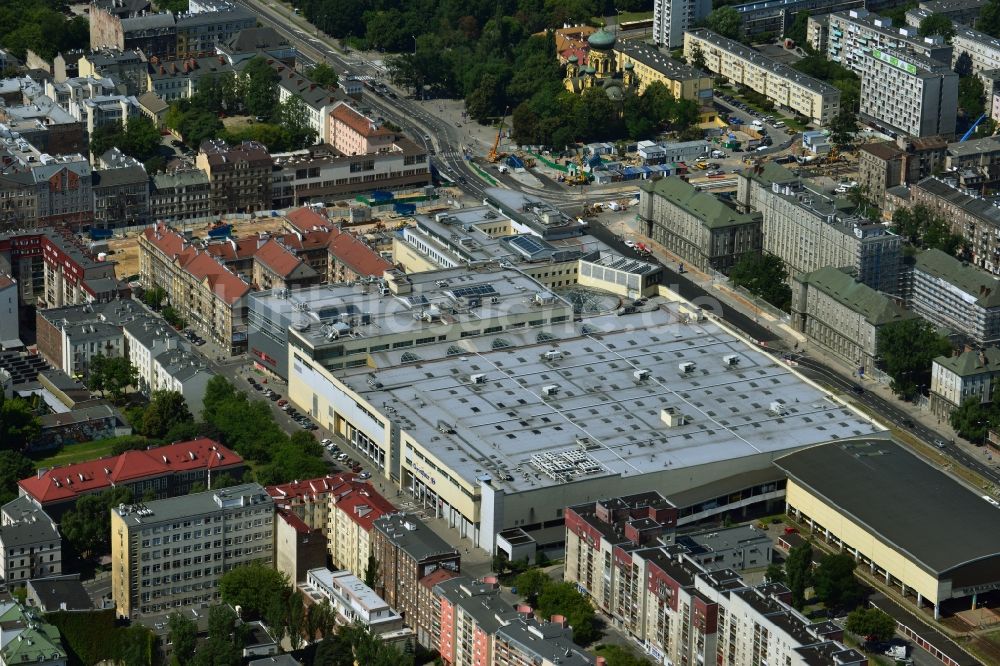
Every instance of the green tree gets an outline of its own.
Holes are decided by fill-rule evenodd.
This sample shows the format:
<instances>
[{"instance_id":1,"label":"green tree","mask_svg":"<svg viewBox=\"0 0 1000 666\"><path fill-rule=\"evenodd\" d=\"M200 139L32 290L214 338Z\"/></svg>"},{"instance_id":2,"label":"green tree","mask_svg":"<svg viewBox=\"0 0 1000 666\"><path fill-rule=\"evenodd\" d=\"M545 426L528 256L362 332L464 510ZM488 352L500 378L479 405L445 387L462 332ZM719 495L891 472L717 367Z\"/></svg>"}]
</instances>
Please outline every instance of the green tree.
<instances>
[{"instance_id":1,"label":"green tree","mask_svg":"<svg viewBox=\"0 0 1000 666\"><path fill-rule=\"evenodd\" d=\"M785 33L784 37L792 39L796 45L804 47L807 46L807 30L810 13L804 10L796 13L795 18Z\"/></svg>"},{"instance_id":2,"label":"green tree","mask_svg":"<svg viewBox=\"0 0 1000 666\"><path fill-rule=\"evenodd\" d=\"M837 116L835 116L830 126L832 142L839 147L843 147L853 143L858 126L856 113L852 109L842 106Z\"/></svg>"},{"instance_id":3,"label":"green tree","mask_svg":"<svg viewBox=\"0 0 1000 666\"><path fill-rule=\"evenodd\" d=\"M792 604L796 609L801 609L805 603L805 592L811 586L812 574L813 549L811 543L806 542L791 549L785 563L785 581L791 592Z\"/></svg>"},{"instance_id":4,"label":"green tree","mask_svg":"<svg viewBox=\"0 0 1000 666\"><path fill-rule=\"evenodd\" d=\"M860 603L864 596L864 589L860 584L854 574L856 563L855 559L848 553L825 554L820 560L813 574L815 595L829 608L854 608Z\"/></svg>"},{"instance_id":5,"label":"green tree","mask_svg":"<svg viewBox=\"0 0 1000 666\"><path fill-rule=\"evenodd\" d=\"M17 498L18 492L17 482L32 475L35 470L35 463L19 452L12 450L0 450L0 505Z\"/></svg>"},{"instance_id":6,"label":"green tree","mask_svg":"<svg viewBox=\"0 0 1000 666\"><path fill-rule=\"evenodd\" d=\"M237 399L238 394L233 385L222 375L215 375L207 382L205 393L203 397L203 407L202 416L206 422L213 422L219 415L219 411L232 402Z\"/></svg>"},{"instance_id":7,"label":"green tree","mask_svg":"<svg viewBox=\"0 0 1000 666\"><path fill-rule=\"evenodd\" d=\"M537 598L537 608L539 616L547 618L557 614L563 615L573 629L573 639L577 644L586 645L596 639L599 635L595 620L594 610L587 599L577 589L573 583L565 582L554 582L545 586Z\"/></svg>"},{"instance_id":8,"label":"green tree","mask_svg":"<svg viewBox=\"0 0 1000 666\"><path fill-rule=\"evenodd\" d=\"M895 635L896 622L892 617L880 609L872 607L859 607L850 612L847 617L845 627L849 632L862 637L871 637L878 641L888 641Z\"/></svg>"},{"instance_id":9,"label":"green tree","mask_svg":"<svg viewBox=\"0 0 1000 666\"><path fill-rule=\"evenodd\" d=\"M785 572L783 567L781 564L773 562L769 565L765 574L765 578L768 582L783 583L785 582Z\"/></svg>"},{"instance_id":10,"label":"green tree","mask_svg":"<svg viewBox=\"0 0 1000 666\"><path fill-rule=\"evenodd\" d=\"M952 348L947 338L938 334L930 323L920 318L913 318L907 320L892 322L881 327L878 331L876 340L880 363L891 379L890 388L897 395L906 400L912 400L930 386L930 377L933 359L951 354Z\"/></svg>"},{"instance_id":11,"label":"green tree","mask_svg":"<svg viewBox=\"0 0 1000 666\"><path fill-rule=\"evenodd\" d=\"M7 450L23 451L40 436L41 429L40 421L34 413L29 403L20 397L5 398L2 392L0 392L0 447Z\"/></svg>"},{"instance_id":12,"label":"green tree","mask_svg":"<svg viewBox=\"0 0 1000 666\"><path fill-rule=\"evenodd\" d=\"M785 265L781 258L774 255L763 253L759 254L749 253L743 255L730 271L729 276L730 280L733 284L746 288L750 293L787 312L790 308L791 300L791 290L786 282L788 275Z\"/></svg>"},{"instance_id":13,"label":"green tree","mask_svg":"<svg viewBox=\"0 0 1000 666\"><path fill-rule=\"evenodd\" d=\"M1000 0L990 0L982 8L979 18L976 23L976 29L993 37L1000 37Z\"/></svg>"},{"instance_id":14,"label":"green tree","mask_svg":"<svg viewBox=\"0 0 1000 666\"><path fill-rule=\"evenodd\" d=\"M973 443L978 444L982 443L985 439L988 431L994 423L998 421L995 407L984 405L979 397L974 396L963 401L959 407L950 413L949 420L950 424L960 436Z\"/></svg>"},{"instance_id":15,"label":"green tree","mask_svg":"<svg viewBox=\"0 0 1000 666\"><path fill-rule=\"evenodd\" d=\"M307 628L307 621L303 595L300 591L296 590L289 595L288 600L287 623L287 632L289 641L293 649L297 649L302 645L303 639L303 633Z\"/></svg>"},{"instance_id":16,"label":"green tree","mask_svg":"<svg viewBox=\"0 0 1000 666\"><path fill-rule=\"evenodd\" d=\"M161 287L155 286L143 293L143 301L146 305L155 310L158 310L161 304L166 298L166 291Z\"/></svg>"},{"instance_id":17,"label":"green tree","mask_svg":"<svg viewBox=\"0 0 1000 666\"><path fill-rule=\"evenodd\" d=\"M134 500L131 491L126 488L114 488L97 495L91 494L84 495L77 499L75 506L64 514L60 526L61 533L80 555L86 558L107 553L110 549L110 523L109 510L121 504L130 504Z\"/></svg>"},{"instance_id":18,"label":"green tree","mask_svg":"<svg viewBox=\"0 0 1000 666\"><path fill-rule=\"evenodd\" d=\"M193 423L193 418L182 394L176 391L155 391L152 395L149 405L146 407L140 429L141 434L149 437L158 438L165 437L169 431L179 423Z\"/></svg>"},{"instance_id":19,"label":"green tree","mask_svg":"<svg viewBox=\"0 0 1000 666\"><path fill-rule=\"evenodd\" d=\"M189 0L156 0L155 5L161 11L169 11L175 14L183 13L189 11Z\"/></svg>"},{"instance_id":20,"label":"green tree","mask_svg":"<svg viewBox=\"0 0 1000 666\"><path fill-rule=\"evenodd\" d=\"M242 607L245 616L262 617L277 604L287 607L287 599L291 591L287 576L278 570L256 563L238 566L223 574L219 583L219 589L222 600L230 605ZM272 624L281 625L280 621Z\"/></svg>"},{"instance_id":21,"label":"green tree","mask_svg":"<svg viewBox=\"0 0 1000 666\"><path fill-rule=\"evenodd\" d=\"M702 71L707 71L707 67L703 51L698 43L695 43L692 48L689 60L690 65Z\"/></svg>"},{"instance_id":22,"label":"green tree","mask_svg":"<svg viewBox=\"0 0 1000 666\"><path fill-rule=\"evenodd\" d=\"M725 5L712 10L707 17L705 22L709 29L725 37L732 39L739 39L741 23L740 16L736 9L730 5Z\"/></svg>"},{"instance_id":23,"label":"green tree","mask_svg":"<svg viewBox=\"0 0 1000 666\"><path fill-rule=\"evenodd\" d=\"M151 120L145 116L134 116L128 120L127 125L118 122L98 127L92 134L90 140L90 150L93 155L98 156L115 147L119 148L123 153L139 160L144 161L154 156L159 150L161 146L161 138L158 130Z\"/></svg>"},{"instance_id":24,"label":"green tree","mask_svg":"<svg viewBox=\"0 0 1000 666\"><path fill-rule=\"evenodd\" d=\"M908 243L918 248L937 249L954 256L964 243L964 238L959 234L953 233L949 222L934 210L923 204L917 204L911 208L898 208L893 215L893 230Z\"/></svg>"},{"instance_id":25,"label":"green tree","mask_svg":"<svg viewBox=\"0 0 1000 666\"><path fill-rule=\"evenodd\" d=\"M306 75L313 81L318 84L331 89L335 89L338 84L338 76L334 68L325 63L319 63L306 69Z\"/></svg>"},{"instance_id":26,"label":"green tree","mask_svg":"<svg viewBox=\"0 0 1000 666\"><path fill-rule=\"evenodd\" d=\"M928 15L921 19L918 29L918 34L920 37L941 36L948 43L950 43L955 34L955 28L953 22L945 15L935 13Z\"/></svg>"},{"instance_id":27,"label":"green tree","mask_svg":"<svg viewBox=\"0 0 1000 666\"><path fill-rule=\"evenodd\" d=\"M375 589L381 586L380 562L378 560L374 555L369 555L364 573L364 579L365 585L372 589Z\"/></svg>"},{"instance_id":28,"label":"green tree","mask_svg":"<svg viewBox=\"0 0 1000 666\"><path fill-rule=\"evenodd\" d=\"M596 650L597 655L605 658L607 666L652 666L649 661L641 657L637 656L628 648L618 645L599 645Z\"/></svg>"},{"instance_id":29,"label":"green tree","mask_svg":"<svg viewBox=\"0 0 1000 666\"><path fill-rule=\"evenodd\" d=\"M263 56L256 56L247 63L241 75L240 93L247 112L250 115L268 120L275 116L278 106L278 83L280 78L276 70L271 67Z\"/></svg>"},{"instance_id":30,"label":"green tree","mask_svg":"<svg viewBox=\"0 0 1000 666\"><path fill-rule=\"evenodd\" d=\"M210 607L208 620L209 628L207 641L197 649L193 662L194 666L239 666L242 661L242 648L244 641L242 633L237 625L238 618L232 608L227 605L215 605Z\"/></svg>"},{"instance_id":31,"label":"green tree","mask_svg":"<svg viewBox=\"0 0 1000 666\"><path fill-rule=\"evenodd\" d=\"M970 75L959 79L958 96L958 107L964 114L966 119L970 125L985 111L985 91L981 79L977 76Z\"/></svg>"},{"instance_id":32,"label":"green tree","mask_svg":"<svg viewBox=\"0 0 1000 666\"><path fill-rule=\"evenodd\" d=\"M308 110L303 100L298 95L290 97L278 105L275 114L275 119L282 131L284 138L285 150L297 150L308 146L314 143L316 139L316 131L308 124Z\"/></svg>"},{"instance_id":33,"label":"green tree","mask_svg":"<svg viewBox=\"0 0 1000 666\"><path fill-rule=\"evenodd\" d=\"M116 662L122 666L151 666L154 658L153 651L155 637L150 629L138 624L117 628L115 651L117 657Z\"/></svg>"},{"instance_id":34,"label":"green tree","mask_svg":"<svg viewBox=\"0 0 1000 666\"><path fill-rule=\"evenodd\" d=\"M530 603L534 603L547 586L552 584L552 579L544 572L538 568L531 568L518 575L514 581L514 585L517 589L518 594L522 596Z\"/></svg>"}]
</instances>

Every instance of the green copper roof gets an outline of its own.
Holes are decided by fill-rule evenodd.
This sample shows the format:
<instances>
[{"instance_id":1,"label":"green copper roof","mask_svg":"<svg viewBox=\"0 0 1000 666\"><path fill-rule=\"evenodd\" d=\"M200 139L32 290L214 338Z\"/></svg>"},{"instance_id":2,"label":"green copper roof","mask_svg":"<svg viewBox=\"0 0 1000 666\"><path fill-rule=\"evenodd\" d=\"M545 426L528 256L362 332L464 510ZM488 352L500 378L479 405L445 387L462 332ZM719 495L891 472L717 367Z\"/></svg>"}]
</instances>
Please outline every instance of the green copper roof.
<instances>
[{"instance_id":1,"label":"green copper roof","mask_svg":"<svg viewBox=\"0 0 1000 666\"><path fill-rule=\"evenodd\" d=\"M967 351L957 356L946 357L942 356L935 359L935 363L962 377L966 377L986 373L994 373L1000 371L1000 349L993 347L988 347L981 351Z\"/></svg>"},{"instance_id":2,"label":"green copper roof","mask_svg":"<svg viewBox=\"0 0 1000 666\"><path fill-rule=\"evenodd\" d=\"M588 39L588 43L590 47L598 49L611 49L614 45L616 41L616 37L614 33L604 28L590 35Z\"/></svg>"},{"instance_id":3,"label":"green copper roof","mask_svg":"<svg viewBox=\"0 0 1000 666\"><path fill-rule=\"evenodd\" d=\"M741 214L730 208L713 195L699 191L695 187L675 176L652 181L644 181L639 187L655 195L663 198L702 221L703 226L712 229L755 223L760 223L760 216L756 214Z\"/></svg>"},{"instance_id":4,"label":"green copper roof","mask_svg":"<svg viewBox=\"0 0 1000 666\"><path fill-rule=\"evenodd\" d=\"M887 296L856 280L852 275L833 267L824 267L801 277L803 282L834 299L854 312L862 315L873 327L913 318L915 314L902 308Z\"/></svg>"}]
</instances>

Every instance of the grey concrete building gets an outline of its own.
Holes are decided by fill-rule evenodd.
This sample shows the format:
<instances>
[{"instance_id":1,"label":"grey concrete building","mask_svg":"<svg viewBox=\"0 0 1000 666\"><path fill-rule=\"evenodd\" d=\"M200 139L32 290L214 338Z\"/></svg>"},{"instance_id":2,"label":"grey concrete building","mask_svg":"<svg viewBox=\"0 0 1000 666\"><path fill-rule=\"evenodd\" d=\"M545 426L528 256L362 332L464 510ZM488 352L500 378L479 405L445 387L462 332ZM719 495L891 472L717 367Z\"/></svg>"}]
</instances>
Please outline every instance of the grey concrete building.
<instances>
[{"instance_id":1,"label":"grey concrete building","mask_svg":"<svg viewBox=\"0 0 1000 666\"><path fill-rule=\"evenodd\" d=\"M211 186L208 175L202 169L186 168L164 173L154 174L152 178L150 200L151 219L168 222L207 218L211 217Z\"/></svg>"},{"instance_id":2,"label":"grey concrete building","mask_svg":"<svg viewBox=\"0 0 1000 666\"><path fill-rule=\"evenodd\" d=\"M971 139L964 142L952 142L947 146L942 177L952 179L963 189L982 194L993 193L1000 187L1000 137L991 136ZM932 175L928 172L925 176Z\"/></svg>"},{"instance_id":3,"label":"grey concrete building","mask_svg":"<svg viewBox=\"0 0 1000 666\"><path fill-rule=\"evenodd\" d=\"M29 579L62 574L62 563L61 536L54 521L42 510L33 504L30 510L13 510L8 514L7 503L4 507L4 515L0 529L0 577L9 586L23 586ZM14 500L20 504L30 505L30 502Z\"/></svg>"},{"instance_id":4,"label":"grey concrete building","mask_svg":"<svg viewBox=\"0 0 1000 666\"><path fill-rule=\"evenodd\" d=\"M1000 68L1000 40L978 31L956 21L955 26L955 34L952 38L953 54L952 66L956 65L959 59L965 54L970 60L972 73L978 74L984 71ZM923 8L915 8L906 13L907 24L918 26L923 19L933 13Z\"/></svg>"},{"instance_id":5,"label":"grey concrete building","mask_svg":"<svg viewBox=\"0 0 1000 666\"><path fill-rule=\"evenodd\" d=\"M973 398L981 404L992 403L993 394L1000 376L1000 350L996 347L987 347L981 350L969 350L955 356L942 356L933 360L930 393L930 402L932 412L943 418L947 417L964 402Z\"/></svg>"},{"instance_id":6,"label":"grey concrete building","mask_svg":"<svg viewBox=\"0 0 1000 666\"><path fill-rule=\"evenodd\" d=\"M898 49L865 48L857 63L862 79L859 116L863 119L872 121L895 133L918 137L937 135L954 137L957 112L958 76L947 64Z\"/></svg>"},{"instance_id":7,"label":"grey concrete building","mask_svg":"<svg viewBox=\"0 0 1000 666\"><path fill-rule=\"evenodd\" d=\"M890 18L880 16L859 8L828 15L829 34L825 51L828 59L838 63L860 75L864 73L863 53L865 49L899 49L918 54L948 65L952 62L953 47L938 36L924 38L918 35L917 27L907 25L895 26Z\"/></svg>"},{"instance_id":8,"label":"grey concrete building","mask_svg":"<svg viewBox=\"0 0 1000 666\"><path fill-rule=\"evenodd\" d=\"M727 274L743 255L760 253L763 241L761 215L754 213L739 213L711 194L702 192L680 178L670 177L659 180L645 181L640 187L639 219L644 225L645 234L700 270L712 269Z\"/></svg>"},{"instance_id":9,"label":"grey concrete building","mask_svg":"<svg viewBox=\"0 0 1000 666\"><path fill-rule=\"evenodd\" d=\"M892 299L859 282L850 273L831 267L824 267L793 280L792 323L795 329L804 333L811 343L838 357L846 364L866 372L873 370L878 356L877 334L879 329L886 324L913 318L914 314L903 309Z\"/></svg>"},{"instance_id":10,"label":"grey concrete building","mask_svg":"<svg viewBox=\"0 0 1000 666\"><path fill-rule=\"evenodd\" d=\"M763 215L764 251L784 259L791 279L827 266L852 268L861 282L877 290L893 294L898 292L902 240L882 225L857 215L855 205L847 199L833 198L800 182L782 185L775 181L770 188L763 187L764 182L757 182L760 211Z\"/></svg>"},{"instance_id":11,"label":"grey concrete building","mask_svg":"<svg viewBox=\"0 0 1000 666\"><path fill-rule=\"evenodd\" d=\"M111 509L112 557L112 594L118 615L124 617L157 612L171 608L213 603L219 600L218 583L223 573L237 566L259 562L267 566L273 566L273 537L274 503L261 485L250 483L222 489Z\"/></svg>"},{"instance_id":12,"label":"grey concrete building","mask_svg":"<svg viewBox=\"0 0 1000 666\"><path fill-rule=\"evenodd\" d=\"M135 159L125 155L117 148L113 148L100 157L100 168L95 170L92 175L92 187L94 198L94 228L108 228L142 226L149 223L149 177L142 163Z\"/></svg>"},{"instance_id":13,"label":"grey concrete building","mask_svg":"<svg viewBox=\"0 0 1000 666\"><path fill-rule=\"evenodd\" d=\"M917 255L912 271L912 291L909 295L909 306L921 316L934 324L967 338L972 344L980 346L1000 342L1000 277L963 262L939 250L931 249Z\"/></svg>"},{"instance_id":14,"label":"grey concrete building","mask_svg":"<svg viewBox=\"0 0 1000 666\"><path fill-rule=\"evenodd\" d=\"M712 10L712 0L654 0L653 33L653 41L659 46L674 49L682 47L684 42L684 32L697 26Z\"/></svg>"},{"instance_id":15,"label":"grey concrete building","mask_svg":"<svg viewBox=\"0 0 1000 666\"><path fill-rule=\"evenodd\" d=\"M935 136L921 138L899 137L895 143L889 141L863 145L859 150L859 176L858 181L862 191L870 201L881 208L886 190L896 186L914 183L945 167L949 145L943 137Z\"/></svg>"}]
</instances>

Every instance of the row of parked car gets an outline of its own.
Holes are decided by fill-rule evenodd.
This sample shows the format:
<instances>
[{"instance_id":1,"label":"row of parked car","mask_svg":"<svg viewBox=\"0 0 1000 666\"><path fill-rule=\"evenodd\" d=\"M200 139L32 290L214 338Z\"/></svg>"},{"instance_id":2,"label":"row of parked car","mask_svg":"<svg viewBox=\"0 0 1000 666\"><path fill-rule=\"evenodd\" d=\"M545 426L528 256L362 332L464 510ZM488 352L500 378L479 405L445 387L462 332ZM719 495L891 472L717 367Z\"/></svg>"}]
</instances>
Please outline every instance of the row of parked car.
<instances>
[{"instance_id":1,"label":"row of parked car","mask_svg":"<svg viewBox=\"0 0 1000 666\"><path fill-rule=\"evenodd\" d=\"M335 460L354 472L358 473L358 478L363 480L371 478L371 474L367 471L363 471L359 463L352 459L335 444L332 439L327 438L320 441L322 445Z\"/></svg>"},{"instance_id":2,"label":"row of parked car","mask_svg":"<svg viewBox=\"0 0 1000 666\"><path fill-rule=\"evenodd\" d=\"M184 336L193 344L197 346L201 346L205 344L206 341L198 335L191 329L187 329L189 330L184 331Z\"/></svg>"},{"instance_id":3,"label":"row of parked car","mask_svg":"<svg viewBox=\"0 0 1000 666\"><path fill-rule=\"evenodd\" d=\"M288 416L305 430L316 430L319 428L306 415L301 413L277 392L257 381L254 377L247 377L248 382L256 391L260 392L272 402L276 402L278 407L282 409Z\"/></svg>"}]
</instances>

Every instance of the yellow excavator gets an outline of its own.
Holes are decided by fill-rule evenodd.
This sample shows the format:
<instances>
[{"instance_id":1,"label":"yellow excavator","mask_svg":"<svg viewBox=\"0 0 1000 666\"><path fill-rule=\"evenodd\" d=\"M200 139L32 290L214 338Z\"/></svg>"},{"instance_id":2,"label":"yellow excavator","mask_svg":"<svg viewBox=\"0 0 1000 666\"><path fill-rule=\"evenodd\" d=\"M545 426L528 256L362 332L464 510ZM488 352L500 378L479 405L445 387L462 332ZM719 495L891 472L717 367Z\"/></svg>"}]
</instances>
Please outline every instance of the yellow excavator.
<instances>
[{"instance_id":1,"label":"yellow excavator","mask_svg":"<svg viewBox=\"0 0 1000 666\"><path fill-rule=\"evenodd\" d=\"M509 106L505 108L504 113L499 122L495 139L487 158L490 163L494 163L503 158L505 154L498 151L501 138L503 125L507 114L509 110Z\"/></svg>"}]
</instances>

